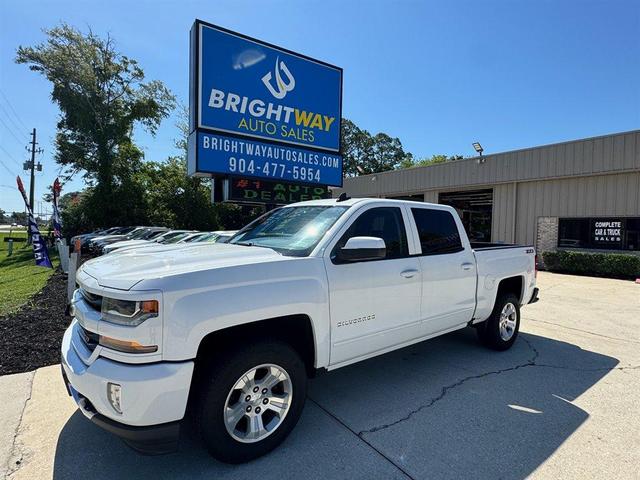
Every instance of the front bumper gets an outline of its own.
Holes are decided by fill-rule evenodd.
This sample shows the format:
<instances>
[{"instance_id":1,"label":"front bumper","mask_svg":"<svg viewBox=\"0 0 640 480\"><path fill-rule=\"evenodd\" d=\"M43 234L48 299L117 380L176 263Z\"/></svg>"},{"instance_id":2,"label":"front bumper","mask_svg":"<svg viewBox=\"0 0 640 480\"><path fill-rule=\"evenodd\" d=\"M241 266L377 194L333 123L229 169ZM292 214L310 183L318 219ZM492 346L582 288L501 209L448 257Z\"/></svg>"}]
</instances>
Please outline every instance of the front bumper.
<instances>
[{"instance_id":1,"label":"front bumper","mask_svg":"<svg viewBox=\"0 0 640 480\"><path fill-rule=\"evenodd\" d=\"M100 357L92 358L80 336L80 326L75 319L63 336L61 361L63 375L68 391L84 415L98 425L122 438L125 442L137 450L146 453L165 453L176 449L180 421L185 414L194 363L190 361L184 362L160 362L149 364L127 364ZM120 384L122 393L121 405L123 413L116 412L108 400L107 387L108 382Z\"/></svg>"},{"instance_id":2,"label":"front bumper","mask_svg":"<svg viewBox=\"0 0 640 480\"><path fill-rule=\"evenodd\" d=\"M177 451L181 421L176 421L158 425L144 426L132 426L118 422L98 413L89 400L78 392L70 383L63 366L62 371L63 380L68 393L74 400L83 414L95 424L120 438L133 449L143 454L150 455L156 455L169 453Z\"/></svg>"}]
</instances>

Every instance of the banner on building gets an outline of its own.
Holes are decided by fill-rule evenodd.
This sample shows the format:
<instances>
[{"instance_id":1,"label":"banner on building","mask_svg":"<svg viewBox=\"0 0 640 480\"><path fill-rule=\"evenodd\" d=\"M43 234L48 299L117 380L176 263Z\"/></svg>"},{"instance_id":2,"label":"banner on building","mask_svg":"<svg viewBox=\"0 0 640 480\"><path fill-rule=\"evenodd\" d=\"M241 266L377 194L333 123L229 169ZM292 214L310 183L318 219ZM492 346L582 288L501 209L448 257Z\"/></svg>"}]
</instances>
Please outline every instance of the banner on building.
<instances>
[{"instance_id":1,"label":"banner on building","mask_svg":"<svg viewBox=\"0 0 640 480\"><path fill-rule=\"evenodd\" d=\"M19 177L17 177L17 184L26 206L28 215L28 234L33 246L34 256L36 265L49 268L53 268L46 244L40 233L35 220L31 206L27 198L23 183Z\"/></svg>"}]
</instances>

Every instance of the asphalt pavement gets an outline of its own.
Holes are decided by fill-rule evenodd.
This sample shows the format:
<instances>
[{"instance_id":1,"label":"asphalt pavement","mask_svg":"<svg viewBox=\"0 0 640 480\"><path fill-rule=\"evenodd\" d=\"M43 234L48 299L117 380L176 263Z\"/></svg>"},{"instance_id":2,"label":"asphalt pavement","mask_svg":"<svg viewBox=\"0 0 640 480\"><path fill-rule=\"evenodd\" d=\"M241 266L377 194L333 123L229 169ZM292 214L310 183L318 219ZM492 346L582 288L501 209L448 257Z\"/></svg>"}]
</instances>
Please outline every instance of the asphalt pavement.
<instances>
[{"instance_id":1,"label":"asphalt pavement","mask_svg":"<svg viewBox=\"0 0 640 480\"><path fill-rule=\"evenodd\" d=\"M222 464L209 457L190 432L185 433L178 453L156 457L140 456L111 435L94 426L79 413L64 389L57 364L31 373L0 377L0 478L21 479L137 478L314 479L472 478L477 479L640 478L640 285L626 281L539 273L540 302L523 308L521 335L512 349L502 353L486 350L477 343L473 329L460 331L332 372L311 381L309 396L301 421L285 443L273 453L247 464L235 466Z\"/></svg>"}]
</instances>

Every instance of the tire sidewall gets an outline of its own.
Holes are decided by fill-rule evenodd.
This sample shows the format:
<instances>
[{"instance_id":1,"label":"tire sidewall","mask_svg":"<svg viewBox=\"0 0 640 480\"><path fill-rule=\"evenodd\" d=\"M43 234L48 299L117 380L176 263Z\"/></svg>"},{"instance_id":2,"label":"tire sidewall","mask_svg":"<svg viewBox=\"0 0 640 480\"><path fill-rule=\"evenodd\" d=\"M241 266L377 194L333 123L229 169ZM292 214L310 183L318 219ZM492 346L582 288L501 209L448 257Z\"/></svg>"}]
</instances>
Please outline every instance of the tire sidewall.
<instances>
[{"instance_id":1,"label":"tire sidewall","mask_svg":"<svg viewBox=\"0 0 640 480\"><path fill-rule=\"evenodd\" d=\"M479 333L481 339L485 345L496 350L506 350L510 348L516 340L519 332L520 320L521 320L519 299L513 294L503 294L496 299L493 312L490 317L485 323ZM516 312L516 324L514 333L509 340L503 340L500 334L500 319L502 310L507 303L511 303L515 306Z\"/></svg>"},{"instance_id":2,"label":"tire sidewall","mask_svg":"<svg viewBox=\"0 0 640 480\"><path fill-rule=\"evenodd\" d=\"M230 353L216 360L205 377L206 384L203 389L198 407L198 413L196 420L202 438L210 453L219 460L229 463L238 463L245 462L265 454L277 447L288 435L295 426L300 416L305 403L307 378L304 364L297 353L287 343L275 341L256 344L250 347ZM228 394L243 374L255 367L269 362L279 366L288 373L292 386L292 402L285 418L275 431L261 441L250 443L239 442L228 433L224 420L224 409Z\"/></svg>"}]
</instances>

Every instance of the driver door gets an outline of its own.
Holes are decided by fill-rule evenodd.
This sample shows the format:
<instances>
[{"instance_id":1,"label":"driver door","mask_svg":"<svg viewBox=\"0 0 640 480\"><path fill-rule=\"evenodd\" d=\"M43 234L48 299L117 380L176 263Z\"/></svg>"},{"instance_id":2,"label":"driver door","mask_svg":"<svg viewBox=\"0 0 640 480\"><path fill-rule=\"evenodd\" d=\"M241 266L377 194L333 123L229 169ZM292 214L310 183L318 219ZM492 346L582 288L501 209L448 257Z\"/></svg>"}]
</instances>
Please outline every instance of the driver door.
<instances>
[{"instance_id":1,"label":"driver door","mask_svg":"<svg viewBox=\"0 0 640 480\"><path fill-rule=\"evenodd\" d=\"M419 258L410 256L407 230L408 220L406 211L401 207L379 207L371 206L360 212L340 233L337 240L327 251L325 261L329 285L331 326L331 342L330 365L336 365L390 349L421 335L420 308L422 282ZM349 239L357 236L377 237L384 240L386 249L385 257L377 260L350 262L340 261L337 254Z\"/></svg>"}]
</instances>

